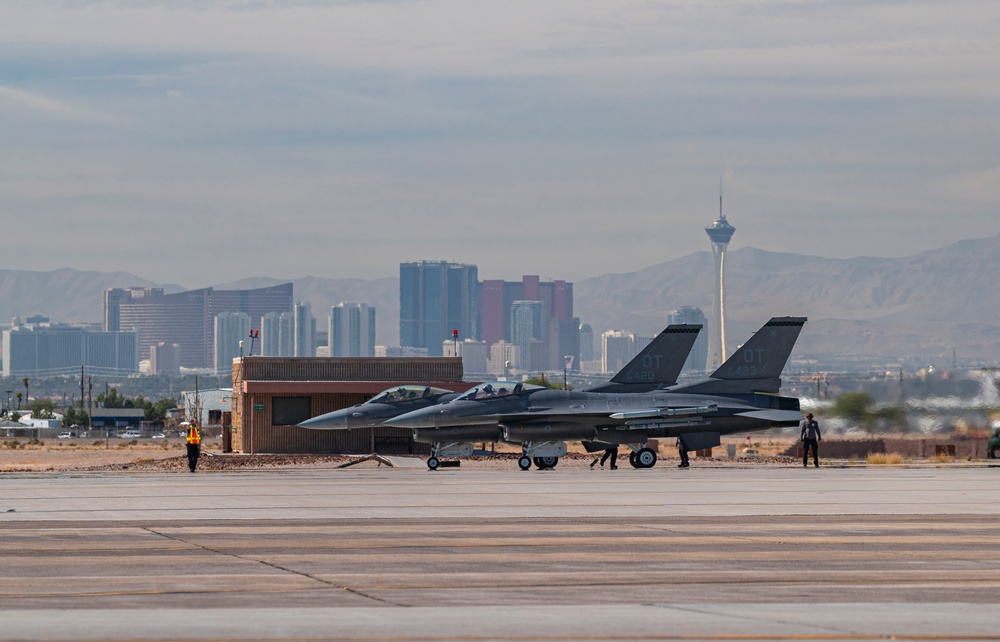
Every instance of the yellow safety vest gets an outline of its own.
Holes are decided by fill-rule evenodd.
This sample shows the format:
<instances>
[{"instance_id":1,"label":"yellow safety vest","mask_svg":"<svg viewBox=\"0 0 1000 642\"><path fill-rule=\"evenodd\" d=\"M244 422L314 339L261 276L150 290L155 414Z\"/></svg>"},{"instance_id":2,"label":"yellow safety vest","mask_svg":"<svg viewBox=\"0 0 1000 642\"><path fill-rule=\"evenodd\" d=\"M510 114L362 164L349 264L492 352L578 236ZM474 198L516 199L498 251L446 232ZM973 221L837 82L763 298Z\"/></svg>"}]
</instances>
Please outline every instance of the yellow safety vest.
<instances>
[{"instance_id":1,"label":"yellow safety vest","mask_svg":"<svg viewBox=\"0 0 1000 642\"><path fill-rule=\"evenodd\" d=\"M200 435L196 427L191 427L188 432L187 439L186 437L187 443L196 445L200 444L201 439Z\"/></svg>"}]
</instances>

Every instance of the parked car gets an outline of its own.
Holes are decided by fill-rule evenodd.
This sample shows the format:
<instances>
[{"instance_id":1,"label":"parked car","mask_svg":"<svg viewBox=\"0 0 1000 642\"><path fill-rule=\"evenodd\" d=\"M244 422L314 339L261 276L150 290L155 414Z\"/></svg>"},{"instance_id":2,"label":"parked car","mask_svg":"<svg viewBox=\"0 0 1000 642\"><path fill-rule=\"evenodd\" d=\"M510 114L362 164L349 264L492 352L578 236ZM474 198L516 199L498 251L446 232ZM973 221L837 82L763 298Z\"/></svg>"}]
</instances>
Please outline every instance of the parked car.
<instances>
[{"instance_id":1,"label":"parked car","mask_svg":"<svg viewBox=\"0 0 1000 642\"><path fill-rule=\"evenodd\" d=\"M117 434L117 438L128 439L136 439L144 437L140 432L132 430L128 430Z\"/></svg>"},{"instance_id":2,"label":"parked car","mask_svg":"<svg viewBox=\"0 0 1000 642\"><path fill-rule=\"evenodd\" d=\"M77 437L77 432L66 431L58 434L58 439L68 439Z\"/></svg>"}]
</instances>

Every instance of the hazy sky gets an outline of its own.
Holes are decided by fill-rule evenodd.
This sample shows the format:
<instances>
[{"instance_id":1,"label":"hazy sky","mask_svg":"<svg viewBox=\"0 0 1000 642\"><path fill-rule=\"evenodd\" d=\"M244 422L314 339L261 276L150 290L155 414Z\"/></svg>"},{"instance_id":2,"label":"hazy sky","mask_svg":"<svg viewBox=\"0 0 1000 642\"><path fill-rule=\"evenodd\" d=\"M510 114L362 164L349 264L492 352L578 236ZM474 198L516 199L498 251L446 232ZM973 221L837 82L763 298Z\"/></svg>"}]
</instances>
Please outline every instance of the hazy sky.
<instances>
[{"instance_id":1,"label":"hazy sky","mask_svg":"<svg viewBox=\"0 0 1000 642\"><path fill-rule=\"evenodd\" d=\"M732 245L837 257L905 255L1000 230L1000 1L791 1L387 0L367 2L303 0L111 0L6 0L0 4L0 205L4 235L2 269L124 271L193 288L250 276L379 277L397 275L400 260L448 260L478 264L481 278L517 278L524 273L571 280L639 269L709 247L704 228L717 216L720 175L728 219L737 229Z\"/></svg>"}]
</instances>

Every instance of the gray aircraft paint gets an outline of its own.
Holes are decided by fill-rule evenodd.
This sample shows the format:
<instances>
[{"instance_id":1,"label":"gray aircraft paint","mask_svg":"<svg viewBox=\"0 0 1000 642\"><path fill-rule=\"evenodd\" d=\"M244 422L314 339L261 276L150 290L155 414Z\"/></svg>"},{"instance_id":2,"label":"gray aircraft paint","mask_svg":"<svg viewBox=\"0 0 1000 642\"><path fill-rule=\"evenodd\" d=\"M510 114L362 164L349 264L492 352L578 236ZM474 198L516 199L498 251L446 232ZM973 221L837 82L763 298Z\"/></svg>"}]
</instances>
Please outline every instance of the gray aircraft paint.
<instances>
[{"instance_id":1,"label":"gray aircraft paint","mask_svg":"<svg viewBox=\"0 0 1000 642\"><path fill-rule=\"evenodd\" d=\"M717 444L721 434L796 424L800 418L798 398L776 396L780 386L780 375L806 319L802 317L777 317L771 319L721 366L712 376L696 382L671 386L663 390L631 393L612 393L593 391L530 390L500 399L470 400L459 398L447 404L401 415L385 425L420 430L425 439L436 430L443 433L451 426L484 426L491 424L501 427L504 440L525 445L526 457L530 443L569 440L595 440L615 444L643 444L647 439L692 435L691 441Z\"/></svg>"}]
</instances>

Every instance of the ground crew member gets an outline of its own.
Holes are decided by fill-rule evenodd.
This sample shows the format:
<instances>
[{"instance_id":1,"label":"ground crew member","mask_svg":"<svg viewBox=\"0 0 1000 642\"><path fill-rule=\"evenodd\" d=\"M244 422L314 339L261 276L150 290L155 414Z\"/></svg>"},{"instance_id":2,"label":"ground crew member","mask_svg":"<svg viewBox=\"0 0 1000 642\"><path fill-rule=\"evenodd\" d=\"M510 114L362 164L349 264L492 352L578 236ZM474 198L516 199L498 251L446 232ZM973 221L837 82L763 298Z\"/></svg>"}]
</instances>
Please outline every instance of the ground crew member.
<instances>
[{"instance_id":1,"label":"ground crew member","mask_svg":"<svg viewBox=\"0 0 1000 642\"><path fill-rule=\"evenodd\" d=\"M688 450L686 445L682 437L678 437L676 443L681 461L678 467L684 468L689 467L689 463Z\"/></svg>"},{"instance_id":2,"label":"ground crew member","mask_svg":"<svg viewBox=\"0 0 1000 642\"><path fill-rule=\"evenodd\" d=\"M617 469L617 465L618 449L617 445L615 445L605 451L603 455L599 461L602 468L606 462L609 458L611 462L610 469L614 470Z\"/></svg>"},{"instance_id":3,"label":"ground crew member","mask_svg":"<svg viewBox=\"0 0 1000 642\"><path fill-rule=\"evenodd\" d=\"M195 472L200 452L200 447L201 437L196 423L190 422L186 438L187 456L191 473Z\"/></svg>"},{"instance_id":4,"label":"ground crew member","mask_svg":"<svg viewBox=\"0 0 1000 642\"><path fill-rule=\"evenodd\" d=\"M812 413L808 413L802 423L801 433L801 437L803 444L803 466L807 468L808 462L809 450L812 448L814 462L815 467L818 467L818 442L821 441L821 436L818 422L814 420Z\"/></svg>"}]
</instances>

